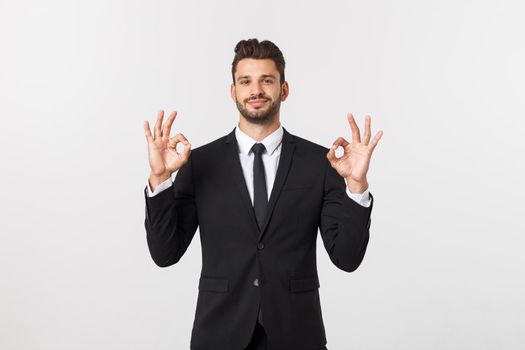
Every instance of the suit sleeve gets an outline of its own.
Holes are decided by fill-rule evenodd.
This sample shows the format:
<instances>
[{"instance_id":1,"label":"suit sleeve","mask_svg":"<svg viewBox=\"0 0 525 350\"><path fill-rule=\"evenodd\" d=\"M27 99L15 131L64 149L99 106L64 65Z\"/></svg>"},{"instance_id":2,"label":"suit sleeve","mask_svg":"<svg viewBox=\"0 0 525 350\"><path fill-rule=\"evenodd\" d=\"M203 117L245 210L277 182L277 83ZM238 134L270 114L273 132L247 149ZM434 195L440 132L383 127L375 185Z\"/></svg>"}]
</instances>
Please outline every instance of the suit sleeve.
<instances>
[{"instance_id":1,"label":"suit sleeve","mask_svg":"<svg viewBox=\"0 0 525 350\"><path fill-rule=\"evenodd\" d=\"M351 272L357 269L361 263L364 257L369 239L369 230L371 222L371 213L373 205L373 196L369 192L370 200L370 205L366 207L359 204L349 197L345 192L346 184L343 178L334 170L327 159L326 164L323 202L320 223L320 230L325 248L332 262L340 269L347 272Z\"/></svg>"},{"instance_id":2,"label":"suit sleeve","mask_svg":"<svg viewBox=\"0 0 525 350\"><path fill-rule=\"evenodd\" d=\"M147 182L147 189L146 193L148 197L152 197L172 186L172 181L171 177L170 177L156 187L154 191L153 192L150 186L149 179Z\"/></svg>"},{"instance_id":3,"label":"suit sleeve","mask_svg":"<svg viewBox=\"0 0 525 350\"><path fill-rule=\"evenodd\" d=\"M192 156L190 155L188 162L180 168L177 174L172 186L150 198L147 192L147 185L144 191L146 204L145 221L145 225L148 247L153 261L160 267L167 267L177 263L184 254L188 247L196 231L198 224L198 220L194 192L194 186L192 176Z\"/></svg>"},{"instance_id":4,"label":"suit sleeve","mask_svg":"<svg viewBox=\"0 0 525 350\"><path fill-rule=\"evenodd\" d=\"M346 194L355 201L361 205L365 207L369 207L370 205L369 189L367 188L362 194L358 194L350 192L347 186L346 188Z\"/></svg>"}]
</instances>

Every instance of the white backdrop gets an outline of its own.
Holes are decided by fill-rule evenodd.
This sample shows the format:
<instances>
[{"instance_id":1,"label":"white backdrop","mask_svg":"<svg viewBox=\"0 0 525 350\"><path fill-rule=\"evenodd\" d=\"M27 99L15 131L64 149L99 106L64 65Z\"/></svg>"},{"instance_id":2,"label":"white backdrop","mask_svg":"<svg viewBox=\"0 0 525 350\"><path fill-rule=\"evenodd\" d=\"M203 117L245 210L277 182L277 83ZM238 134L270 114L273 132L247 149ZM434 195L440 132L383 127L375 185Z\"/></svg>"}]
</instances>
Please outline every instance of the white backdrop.
<instances>
[{"instance_id":1,"label":"white backdrop","mask_svg":"<svg viewBox=\"0 0 525 350\"><path fill-rule=\"evenodd\" d=\"M367 349L523 349L525 345L525 264L524 189L521 180L525 175L523 158L525 57L523 7L520 1L326 1L309 4L302 1L43 1L0 1L0 91L2 186L0 260L0 348L8 350L51 349L188 349L195 307L201 255L198 231L181 262L166 269L158 268L150 258L145 237L143 192L149 173L143 120L153 123L158 109L179 111L172 132L183 132L195 148L229 133L236 124L239 114L229 96L230 72L234 46L241 38L272 39L284 52L290 96L281 106L281 123L290 132L328 147L338 136L351 137L345 113L353 112L362 129L365 114L372 115L372 133L385 132L373 155L368 178L375 199L368 250L360 269L350 274L335 268L318 238L318 262L322 308L330 350Z\"/></svg>"}]
</instances>

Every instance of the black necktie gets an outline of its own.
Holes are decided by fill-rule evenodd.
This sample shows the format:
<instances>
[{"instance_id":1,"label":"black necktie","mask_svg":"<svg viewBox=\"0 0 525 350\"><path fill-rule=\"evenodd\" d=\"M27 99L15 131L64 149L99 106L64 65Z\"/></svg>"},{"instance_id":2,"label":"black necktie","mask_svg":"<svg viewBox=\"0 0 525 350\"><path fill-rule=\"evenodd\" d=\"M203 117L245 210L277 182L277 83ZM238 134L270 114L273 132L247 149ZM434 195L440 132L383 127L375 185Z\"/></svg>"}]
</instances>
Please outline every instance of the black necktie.
<instances>
[{"instance_id":1,"label":"black necktie","mask_svg":"<svg viewBox=\"0 0 525 350\"><path fill-rule=\"evenodd\" d=\"M265 172L264 165L262 159L262 154L265 150L265 146L261 143L255 143L251 149L255 155L253 168L254 184L254 209L259 228L261 231L266 212L268 202L267 197L267 190L265 176Z\"/></svg>"},{"instance_id":2,"label":"black necktie","mask_svg":"<svg viewBox=\"0 0 525 350\"><path fill-rule=\"evenodd\" d=\"M266 147L261 143L255 143L251 149L255 155L253 168L254 186L254 209L259 228L261 230L266 213L267 205L267 189L266 185L264 164L262 160L262 154ZM258 318L258 322L264 326L263 322L261 309L259 307Z\"/></svg>"}]
</instances>

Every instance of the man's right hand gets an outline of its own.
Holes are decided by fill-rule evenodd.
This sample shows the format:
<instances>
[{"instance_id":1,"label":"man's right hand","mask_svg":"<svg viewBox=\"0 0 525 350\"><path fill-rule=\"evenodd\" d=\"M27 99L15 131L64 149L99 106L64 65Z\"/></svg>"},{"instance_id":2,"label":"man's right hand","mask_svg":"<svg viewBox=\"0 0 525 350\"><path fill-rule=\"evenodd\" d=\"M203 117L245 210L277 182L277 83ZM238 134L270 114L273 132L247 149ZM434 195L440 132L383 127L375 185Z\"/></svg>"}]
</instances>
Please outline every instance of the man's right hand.
<instances>
[{"instance_id":1,"label":"man's right hand","mask_svg":"<svg viewBox=\"0 0 525 350\"><path fill-rule=\"evenodd\" d=\"M151 189L154 190L157 185L170 178L172 173L178 170L188 161L191 151L191 145L181 132L170 139L170 129L177 114L176 110L172 112L164 125L162 123L164 111L160 110L157 117L154 130L154 137L151 132L148 121L144 121L144 128L148 146L148 158L151 171L149 179ZM184 150L180 153L177 152L176 147L179 142L184 144Z\"/></svg>"}]
</instances>

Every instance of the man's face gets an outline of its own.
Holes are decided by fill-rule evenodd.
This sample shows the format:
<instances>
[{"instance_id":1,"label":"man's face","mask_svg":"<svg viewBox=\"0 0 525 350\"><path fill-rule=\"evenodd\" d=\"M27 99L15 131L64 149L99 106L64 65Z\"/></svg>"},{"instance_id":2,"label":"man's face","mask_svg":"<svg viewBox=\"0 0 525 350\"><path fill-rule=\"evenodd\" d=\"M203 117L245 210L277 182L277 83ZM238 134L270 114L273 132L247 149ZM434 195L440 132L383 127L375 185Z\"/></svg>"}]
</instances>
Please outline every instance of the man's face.
<instances>
[{"instance_id":1,"label":"man's face","mask_svg":"<svg viewBox=\"0 0 525 350\"><path fill-rule=\"evenodd\" d=\"M280 103L285 100L288 94L288 86L287 81L280 85L280 75L273 60L269 59L253 59L249 58L240 60L237 65L235 75L235 84L231 84L231 94L232 98L235 102L240 113L248 122L255 124L271 124L277 116L280 108Z\"/></svg>"}]
</instances>

